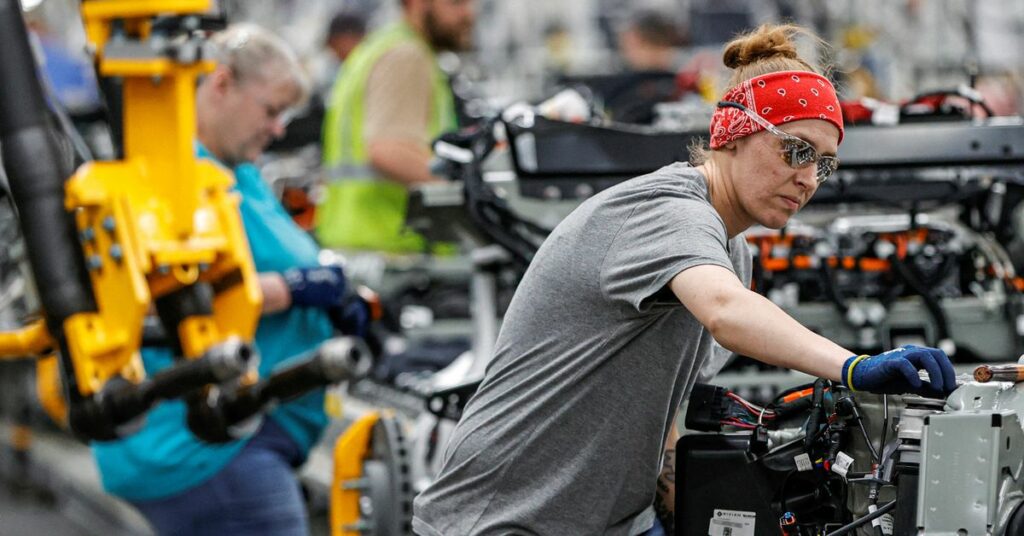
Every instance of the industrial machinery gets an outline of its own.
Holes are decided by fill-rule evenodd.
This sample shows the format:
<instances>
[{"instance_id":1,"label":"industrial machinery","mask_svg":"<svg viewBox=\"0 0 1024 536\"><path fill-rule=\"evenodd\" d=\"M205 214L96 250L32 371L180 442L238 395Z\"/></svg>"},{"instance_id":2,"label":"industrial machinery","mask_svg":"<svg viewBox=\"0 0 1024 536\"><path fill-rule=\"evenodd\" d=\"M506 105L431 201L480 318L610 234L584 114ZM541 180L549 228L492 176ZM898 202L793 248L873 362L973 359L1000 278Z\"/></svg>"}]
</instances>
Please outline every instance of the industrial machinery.
<instances>
[{"instance_id":1,"label":"industrial machinery","mask_svg":"<svg viewBox=\"0 0 1024 536\"><path fill-rule=\"evenodd\" d=\"M753 284L803 324L854 350L871 353L912 341L943 347L958 362L1001 361L1024 352L1019 256L1022 173L1024 169L1024 123L1018 118L992 118L979 121L953 121L849 129L840 151L841 171L818 191L810 206L784 230L753 229L746 233L755 260ZM1024 534L1019 384L966 382L947 401L856 393L821 380L803 388L780 392L763 407L723 389L697 386L689 402L687 425L690 431L726 429L712 434L687 433L677 444L677 534L722 536L879 534L911 535ZM659 136L626 142L626 130L560 123L523 116L507 128L523 190L549 198L584 196L637 172L630 148L660 143ZM676 152L693 137L676 133Z\"/></svg>"},{"instance_id":2,"label":"industrial machinery","mask_svg":"<svg viewBox=\"0 0 1024 536\"><path fill-rule=\"evenodd\" d=\"M755 288L771 297L799 321L850 348L867 353L912 341L943 347L956 361L997 360L1024 352L1020 320L1022 280L1017 276L1023 260L1016 254L1021 245L1021 199L1024 164L1024 125L1020 118L990 118L985 120L920 123L883 127L853 127L840 149L841 167L835 178L824 184L795 223L781 232L761 230L746 233L755 255Z\"/></svg>"},{"instance_id":3,"label":"industrial machinery","mask_svg":"<svg viewBox=\"0 0 1024 536\"><path fill-rule=\"evenodd\" d=\"M960 361L988 360L1021 352L1023 340L1016 325L1021 312L1021 282L1002 245L989 235L977 232L953 218L940 215L877 214L873 215L835 217L830 223L814 226L793 222L782 232L763 229L750 230L746 235L755 257L753 287L773 300L805 325L858 352L869 353L911 342L940 347Z\"/></svg>"},{"instance_id":4,"label":"industrial machinery","mask_svg":"<svg viewBox=\"0 0 1024 536\"><path fill-rule=\"evenodd\" d=\"M262 298L241 221L231 175L214 162L194 156L196 78L213 68L203 30L217 23L201 15L211 9L210 0L86 0L82 5L83 18L107 99L121 160L83 163L77 170L62 149L63 134L54 129L40 89L18 0L0 2L0 61L4 82L0 92L0 148L41 304L42 317L17 332L0 334L0 355L19 357L55 352L57 356L39 362L43 402L83 440L110 440L131 432L147 410L160 400L184 396L188 406L188 425L197 436L212 442L237 438L268 403L289 398L316 387L367 372L369 358L357 341L345 339L326 344L313 358L256 383L254 374L257 355L250 343L258 321ZM138 353L150 311L178 359L177 364L147 379Z\"/></svg>"},{"instance_id":5,"label":"industrial machinery","mask_svg":"<svg viewBox=\"0 0 1024 536\"><path fill-rule=\"evenodd\" d=\"M1014 535L1024 533L1024 479L1021 383L965 381L946 401L911 396L893 397L857 393L820 379L816 383L783 392L765 406L754 405L726 389L707 385L696 385L689 401L686 422L689 432L677 442L677 535L807 536L852 534L867 535Z\"/></svg>"},{"instance_id":6,"label":"industrial machinery","mask_svg":"<svg viewBox=\"0 0 1024 536\"><path fill-rule=\"evenodd\" d=\"M1024 352L1024 334L1021 330L1021 293L1024 281L1015 274L1024 265L1021 200L1024 189L1024 122L1019 118L993 118L971 121L961 119L880 127L850 127L839 151L840 171L820 187L812 201L783 231L753 228L745 233L754 255L754 288L774 301L802 323L855 351L871 353L906 342L940 345L959 361L994 360ZM521 194L546 199L585 198L613 184L687 158L686 149L701 134L693 132L668 132L630 126L565 123L524 112L504 122Z\"/></svg>"},{"instance_id":7,"label":"industrial machinery","mask_svg":"<svg viewBox=\"0 0 1024 536\"><path fill-rule=\"evenodd\" d=\"M911 341L943 346L958 362L999 361L1024 351L1020 304L1022 287L1012 252L1022 235L1016 232L1024 175L1024 124L1017 118L849 128L840 150L841 172L820 189L810 206L785 230L753 229L746 234L755 260L754 286L803 323L853 350L872 352ZM689 456L679 469L688 491L676 494L701 503L678 505L681 510L701 513L679 525L682 534L744 535L852 533L836 531L875 510L880 528L883 521L916 532L917 511L928 517L942 498L925 495L918 507L918 471L964 471L963 466L931 466L922 453L927 437L923 417L932 413L947 418L978 419L973 412L1001 412L1007 394L974 400L974 390L990 391L996 387L968 384L944 402L853 393L821 381L804 392L782 393L768 412L739 407L729 423L736 432L685 436L678 447ZM475 127L437 141L435 151L453 182L413 194L408 222L424 234L453 228L479 244L493 243L505 249L511 266L526 267L547 231L525 216L498 181L488 177L486 162L506 141L519 196L548 201L582 200L607 187L687 157L687 148L700 133L659 131L647 127L554 121L523 107L485 120ZM402 512L402 496L380 492L381 486L412 480L415 489L434 469L447 432L478 385L468 376L465 383L450 384L424 395L431 421L403 438L404 449L364 448L360 457L366 473L347 473L346 480L373 512L383 507ZM1019 527L1010 518L1019 491L1016 468L1009 484L997 483L988 506L994 528ZM921 521L931 534L982 534L966 524L945 533L946 521ZM375 525L366 511L361 518L349 518L347 534L369 533ZM368 422L361 445L380 444L375 434L395 435ZM842 453L853 460L845 468L848 479L831 469ZM796 472L793 458L805 453L810 470ZM728 496L744 499L713 506L710 497ZM790 500L782 510L775 495L781 488ZM999 434L1020 434L1013 426L1000 428ZM709 524L717 509L724 513L720 523ZM378 469L389 478L365 478ZM880 434L899 419L898 431ZM743 493L737 491L735 482L745 482ZM791 513L780 529L780 516Z\"/></svg>"}]
</instances>

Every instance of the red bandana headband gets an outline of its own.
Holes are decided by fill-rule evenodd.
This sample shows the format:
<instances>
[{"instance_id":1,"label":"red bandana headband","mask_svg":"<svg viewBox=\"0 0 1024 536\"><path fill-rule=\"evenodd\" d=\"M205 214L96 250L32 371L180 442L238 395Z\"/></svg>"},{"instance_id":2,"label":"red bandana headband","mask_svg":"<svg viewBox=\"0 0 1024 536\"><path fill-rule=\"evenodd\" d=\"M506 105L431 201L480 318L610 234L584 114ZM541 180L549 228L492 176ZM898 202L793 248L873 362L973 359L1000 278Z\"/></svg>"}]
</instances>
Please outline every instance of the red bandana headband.
<instances>
[{"instance_id":1,"label":"red bandana headband","mask_svg":"<svg viewBox=\"0 0 1024 536\"><path fill-rule=\"evenodd\" d=\"M820 119L830 122L839 129L839 142L843 139L844 130L841 109L834 87L827 79L815 73L802 71L781 71L767 74L752 78L730 89L721 100L741 104L775 126L794 121L806 119ZM740 109L720 106L713 114L710 127L711 132L710 149L717 149L739 138L753 134L765 129Z\"/></svg>"}]
</instances>

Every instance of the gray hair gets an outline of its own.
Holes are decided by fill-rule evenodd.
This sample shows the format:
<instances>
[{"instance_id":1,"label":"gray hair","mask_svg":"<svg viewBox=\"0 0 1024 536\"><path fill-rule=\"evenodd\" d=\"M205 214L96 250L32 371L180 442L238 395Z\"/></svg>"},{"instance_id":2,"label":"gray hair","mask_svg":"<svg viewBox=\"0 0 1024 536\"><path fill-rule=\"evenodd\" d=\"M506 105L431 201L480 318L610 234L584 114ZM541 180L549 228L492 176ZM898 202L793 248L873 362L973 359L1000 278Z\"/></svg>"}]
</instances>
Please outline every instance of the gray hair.
<instances>
[{"instance_id":1,"label":"gray hair","mask_svg":"<svg viewBox=\"0 0 1024 536\"><path fill-rule=\"evenodd\" d=\"M264 28L252 23L236 23L212 36L210 41L213 57L217 63L229 67L240 82L254 79L267 80L284 76L294 84L299 94L299 102L306 101L310 92L310 83L294 52L284 40Z\"/></svg>"}]
</instances>

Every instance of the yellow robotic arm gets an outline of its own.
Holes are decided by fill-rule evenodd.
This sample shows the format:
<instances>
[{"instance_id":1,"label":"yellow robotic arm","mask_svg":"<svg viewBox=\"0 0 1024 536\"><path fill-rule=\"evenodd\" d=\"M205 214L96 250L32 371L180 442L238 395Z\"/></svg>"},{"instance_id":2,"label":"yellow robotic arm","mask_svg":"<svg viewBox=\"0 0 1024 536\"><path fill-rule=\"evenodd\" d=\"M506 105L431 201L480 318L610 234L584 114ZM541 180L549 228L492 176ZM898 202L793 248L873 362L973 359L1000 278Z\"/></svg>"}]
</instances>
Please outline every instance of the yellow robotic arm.
<instances>
[{"instance_id":1,"label":"yellow robotic arm","mask_svg":"<svg viewBox=\"0 0 1024 536\"><path fill-rule=\"evenodd\" d=\"M213 68L205 53L197 15L210 9L210 0L86 0L81 9L100 75L123 80L124 158L118 161L86 163L72 175L61 164L48 126L17 0L3 0L0 9L0 56L5 82L0 90L0 145L46 319L14 333L0 334L0 355L39 354L52 346L57 349L72 430L87 439L111 439L158 400L197 393L207 385L235 379L247 369L253 355L249 345L255 331L262 299L241 221L232 177L217 165L194 157L196 78ZM182 361L165 373L145 379L139 354L144 319L154 306Z\"/></svg>"}]
</instances>

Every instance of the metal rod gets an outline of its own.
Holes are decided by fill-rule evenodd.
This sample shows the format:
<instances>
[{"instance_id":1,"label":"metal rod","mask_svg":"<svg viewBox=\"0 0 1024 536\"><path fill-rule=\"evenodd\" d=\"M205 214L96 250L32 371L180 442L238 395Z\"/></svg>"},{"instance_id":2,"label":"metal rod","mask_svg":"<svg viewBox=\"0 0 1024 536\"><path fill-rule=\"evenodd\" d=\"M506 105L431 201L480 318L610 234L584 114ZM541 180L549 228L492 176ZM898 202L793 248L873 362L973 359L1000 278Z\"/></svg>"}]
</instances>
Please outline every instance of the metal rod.
<instances>
[{"instance_id":1,"label":"metal rod","mask_svg":"<svg viewBox=\"0 0 1024 536\"><path fill-rule=\"evenodd\" d=\"M877 510L846 525L826 535L827 536L840 536L849 533L855 529L885 514L894 509L896 505L896 501L891 501Z\"/></svg>"},{"instance_id":2,"label":"metal rod","mask_svg":"<svg viewBox=\"0 0 1024 536\"><path fill-rule=\"evenodd\" d=\"M1013 364L1011 365L983 365L976 368L974 372L974 379L979 382L984 383L995 381L1018 382L1024 381L1024 365Z\"/></svg>"}]
</instances>

